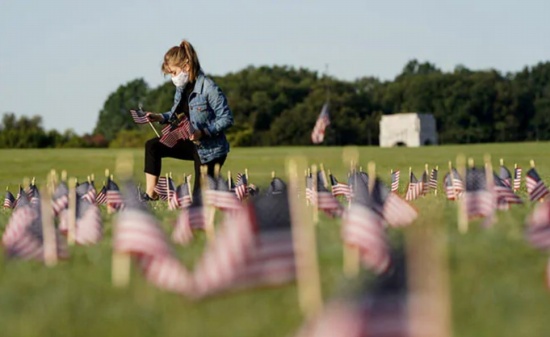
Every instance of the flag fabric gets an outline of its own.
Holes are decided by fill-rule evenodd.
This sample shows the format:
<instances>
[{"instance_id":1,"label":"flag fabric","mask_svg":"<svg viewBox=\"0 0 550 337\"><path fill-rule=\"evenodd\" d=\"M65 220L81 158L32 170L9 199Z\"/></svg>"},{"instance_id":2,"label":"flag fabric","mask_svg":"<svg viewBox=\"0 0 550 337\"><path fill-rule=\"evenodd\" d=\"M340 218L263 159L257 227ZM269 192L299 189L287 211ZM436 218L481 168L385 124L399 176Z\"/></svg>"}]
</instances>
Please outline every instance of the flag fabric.
<instances>
[{"instance_id":1,"label":"flag fabric","mask_svg":"<svg viewBox=\"0 0 550 337\"><path fill-rule=\"evenodd\" d=\"M42 223L42 219L40 209L40 202L36 203L27 202L25 197L18 207L13 213L3 234L2 240L7 256L11 258L17 258L27 260L34 260L43 261L44 255ZM65 241L60 237L59 232L55 229L55 236L58 258L64 259L68 257L68 251Z\"/></svg>"},{"instance_id":2,"label":"flag fabric","mask_svg":"<svg viewBox=\"0 0 550 337\"><path fill-rule=\"evenodd\" d=\"M435 190L437 189L438 181L438 170L437 168L433 168L431 171L428 184L430 189Z\"/></svg>"},{"instance_id":3,"label":"flag fabric","mask_svg":"<svg viewBox=\"0 0 550 337\"><path fill-rule=\"evenodd\" d=\"M417 199L422 193L423 189L423 185L422 182L417 179L412 171L411 172L409 178L409 182L406 194L404 199L408 201Z\"/></svg>"},{"instance_id":4,"label":"flag fabric","mask_svg":"<svg viewBox=\"0 0 550 337\"><path fill-rule=\"evenodd\" d=\"M344 196L348 201L351 197L351 192L350 187L349 185L344 183L340 183L333 174L329 174L329 177L331 185L332 195L336 197L339 196Z\"/></svg>"},{"instance_id":5,"label":"flag fabric","mask_svg":"<svg viewBox=\"0 0 550 337\"><path fill-rule=\"evenodd\" d=\"M144 112L140 109L136 110L130 110L130 113L133 120L136 124L145 124L150 122L146 116L145 112Z\"/></svg>"},{"instance_id":6,"label":"flag fabric","mask_svg":"<svg viewBox=\"0 0 550 337\"><path fill-rule=\"evenodd\" d=\"M480 217L485 219L484 226L491 225L494 218L493 216L496 208L496 196L494 192L490 190L487 184L485 169L469 168L466 173L465 183L466 181L466 187L462 201L463 202L465 211L469 219Z\"/></svg>"},{"instance_id":7,"label":"flag fabric","mask_svg":"<svg viewBox=\"0 0 550 337\"><path fill-rule=\"evenodd\" d=\"M98 205L102 205L107 203L107 190L105 185L104 184L102 188L99 192L96 197L96 204Z\"/></svg>"},{"instance_id":8,"label":"flag fabric","mask_svg":"<svg viewBox=\"0 0 550 337\"><path fill-rule=\"evenodd\" d=\"M276 286L293 281L295 277L294 249L292 239L289 204L286 186L280 179L275 178L266 193L254 199L251 203L241 206L239 211L230 213L225 219L224 224L218 234L215 241L209 245L196 269L195 276L196 294L201 297L207 296L221 292L263 286Z\"/></svg>"},{"instance_id":9,"label":"flag fabric","mask_svg":"<svg viewBox=\"0 0 550 337\"><path fill-rule=\"evenodd\" d=\"M197 202L198 196L193 198L193 202L190 206L186 208L182 208L175 222L171 238L174 242L182 245L186 245L192 240L193 236L193 230L204 230L205 223L204 218L204 214L202 204L203 203Z\"/></svg>"},{"instance_id":10,"label":"flag fabric","mask_svg":"<svg viewBox=\"0 0 550 337\"><path fill-rule=\"evenodd\" d=\"M326 128L330 123L329 108L329 104L327 101L323 106L320 114L317 119L311 135L311 139L314 144L319 144L323 142Z\"/></svg>"},{"instance_id":11,"label":"flag fabric","mask_svg":"<svg viewBox=\"0 0 550 337\"><path fill-rule=\"evenodd\" d=\"M248 180L245 174L237 173L237 177L234 190L237 197L241 201L247 198L249 194L248 191Z\"/></svg>"},{"instance_id":12,"label":"flag fabric","mask_svg":"<svg viewBox=\"0 0 550 337\"><path fill-rule=\"evenodd\" d=\"M78 200L79 199L84 199L88 201L88 202L92 204L96 204L96 190L94 184L90 181L91 182L86 181L76 187L76 192Z\"/></svg>"},{"instance_id":13,"label":"flag fabric","mask_svg":"<svg viewBox=\"0 0 550 337\"><path fill-rule=\"evenodd\" d=\"M504 165L500 165L499 175L498 176L503 183L510 187L512 186L512 175L508 168L505 166Z\"/></svg>"},{"instance_id":14,"label":"flag fabric","mask_svg":"<svg viewBox=\"0 0 550 337\"><path fill-rule=\"evenodd\" d=\"M300 337L332 337L336 336L355 337L403 337L410 336L410 329L408 306L408 301L407 272L403 253L394 254L393 260L396 261L391 270L375 278L373 282L367 282L363 279L363 284L345 295L337 297L329 301L325 307L320 313L306 321L295 336Z\"/></svg>"},{"instance_id":15,"label":"flag fabric","mask_svg":"<svg viewBox=\"0 0 550 337\"><path fill-rule=\"evenodd\" d=\"M223 211L231 210L236 209L240 207L240 202L238 199L236 194L231 190L228 182L222 177L220 176L217 178L208 177L209 182L207 185L208 187L205 192L206 204L211 205Z\"/></svg>"},{"instance_id":16,"label":"flag fabric","mask_svg":"<svg viewBox=\"0 0 550 337\"><path fill-rule=\"evenodd\" d=\"M322 211L326 214L331 217L337 216L341 216L343 209L342 205L338 201L328 189L327 190L326 183L324 177L324 172L320 170L317 173L317 186L314 186L313 181L313 177L311 176L306 177L306 199L313 205L317 206L318 209Z\"/></svg>"},{"instance_id":17,"label":"flag fabric","mask_svg":"<svg viewBox=\"0 0 550 337\"><path fill-rule=\"evenodd\" d=\"M427 171L423 172L421 180L422 187L421 192L422 195L427 195L429 191L430 186L429 185L429 175Z\"/></svg>"},{"instance_id":18,"label":"flag fabric","mask_svg":"<svg viewBox=\"0 0 550 337\"><path fill-rule=\"evenodd\" d=\"M58 216L62 211L68 207L68 197L69 191L66 182L61 181L55 189L52 198L52 208L55 216Z\"/></svg>"},{"instance_id":19,"label":"flag fabric","mask_svg":"<svg viewBox=\"0 0 550 337\"><path fill-rule=\"evenodd\" d=\"M513 189L514 191L518 191L519 190L521 185L522 169L521 167L516 166L514 169Z\"/></svg>"},{"instance_id":20,"label":"flag fabric","mask_svg":"<svg viewBox=\"0 0 550 337\"><path fill-rule=\"evenodd\" d=\"M514 193L510 185L503 180L498 176L494 173L494 187L497 199L497 205L499 209L504 210L508 209L510 204L523 204L522 199Z\"/></svg>"},{"instance_id":21,"label":"flag fabric","mask_svg":"<svg viewBox=\"0 0 550 337\"><path fill-rule=\"evenodd\" d=\"M18 192L16 196L16 200L15 207L17 207L18 202L19 204L20 199L24 198L28 203L28 199L29 200L26 193L20 185L19 188Z\"/></svg>"},{"instance_id":22,"label":"flag fabric","mask_svg":"<svg viewBox=\"0 0 550 337\"><path fill-rule=\"evenodd\" d=\"M31 183L28 188L26 192L27 196L29 199L31 204L37 204L37 206L40 202L40 194L37 187L34 183Z\"/></svg>"},{"instance_id":23,"label":"flag fabric","mask_svg":"<svg viewBox=\"0 0 550 337\"><path fill-rule=\"evenodd\" d=\"M535 168L531 168L526 175L526 184L528 193L531 201L538 201L547 197L550 192L540 177L538 173Z\"/></svg>"},{"instance_id":24,"label":"flag fabric","mask_svg":"<svg viewBox=\"0 0 550 337\"><path fill-rule=\"evenodd\" d=\"M160 178L159 176L157 183L154 188L155 194L156 192L159 197L159 199L165 201L168 199L167 194L167 188L168 182L166 178L167 177L161 176Z\"/></svg>"},{"instance_id":25,"label":"flag fabric","mask_svg":"<svg viewBox=\"0 0 550 337\"><path fill-rule=\"evenodd\" d=\"M177 201L179 208L185 208L190 206L192 201L191 196L189 190L188 182L186 182L179 185L176 189L176 195Z\"/></svg>"},{"instance_id":26,"label":"flag fabric","mask_svg":"<svg viewBox=\"0 0 550 337\"><path fill-rule=\"evenodd\" d=\"M546 250L550 249L550 200L536 205L532 213L527 217L526 224L526 240L534 247L542 250Z\"/></svg>"},{"instance_id":27,"label":"flag fabric","mask_svg":"<svg viewBox=\"0 0 550 337\"><path fill-rule=\"evenodd\" d=\"M114 239L113 248L117 253L130 254L135 258L140 269L146 280L161 289L181 294L191 294L193 286L191 275L177 259L156 219L144 203L140 202L135 185L130 182L125 182L124 208L116 216L114 224Z\"/></svg>"},{"instance_id":28,"label":"flag fabric","mask_svg":"<svg viewBox=\"0 0 550 337\"><path fill-rule=\"evenodd\" d=\"M396 170L391 172L391 191L394 192L398 192L400 176L400 170Z\"/></svg>"},{"instance_id":29,"label":"flag fabric","mask_svg":"<svg viewBox=\"0 0 550 337\"><path fill-rule=\"evenodd\" d=\"M107 206L115 210L120 210L123 206L123 201L121 193L119 187L112 179L108 178L107 180L106 189L106 202Z\"/></svg>"},{"instance_id":30,"label":"flag fabric","mask_svg":"<svg viewBox=\"0 0 550 337\"><path fill-rule=\"evenodd\" d=\"M369 194L367 184L358 179L356 174L354 174L354 197L350 206L344 213L342 224L342 238L346 245L356 247L359 251L360 257L364 266L379 274L387 270L390 264L390 259L388 241L383 222L383 218L381 214L383 207L382 201L374 198L375 194Z\"/></svg>"},{"instance_id":31,"label":"flag fabric","mask_svg":"<svg viewBox=\"0 0 550 337\"><path fill-rule=\"evenodd\" d=\"M75 241L78 245L92 245L97 243L102 239L103 233L103 229L100 211L97 205L89 202L87 199L81 198L76 198ZM59 215L59 228L60 232L66 235L68 232L70 218L69 209L63 209Z\"/></svg>"},{"instance_id":32,"label":"flag fabric","mask_svg":"<svg viewBox=\"0 0 550 337\"><path fill-rule=\"evenodd\" d=\"M15 207L16 203L16 200L12 193L10 191L6 190L6 192L3 207L11 209Z\"/></svg>"},{"instance_id":33,"label":"flag fabric","mask_svg":"<svg viewBox=\"0 0 550 337\"><path fill-rule=\"evenodd\" d=\"M456 169L452 168L452 174L448 173L444 176L443 183L446 196L448 200L458 200L463 193L464 189L464 185L462 180Z\"/></svg>"},{"instance_id":34,"label":"flag fabric","mask_svg":"<svg viewBox=\"0 0 550 337\"><path fill-rule=\"evenodd\" d=\"M179 123L175 127L171 124L169 124L162 129L162 135L160 139L160 142L170 148L174 147L177 142L181 140L189 139L194 132L193 128L189 120L186 116L183 116Z\"/></svg>"}]
</instances>

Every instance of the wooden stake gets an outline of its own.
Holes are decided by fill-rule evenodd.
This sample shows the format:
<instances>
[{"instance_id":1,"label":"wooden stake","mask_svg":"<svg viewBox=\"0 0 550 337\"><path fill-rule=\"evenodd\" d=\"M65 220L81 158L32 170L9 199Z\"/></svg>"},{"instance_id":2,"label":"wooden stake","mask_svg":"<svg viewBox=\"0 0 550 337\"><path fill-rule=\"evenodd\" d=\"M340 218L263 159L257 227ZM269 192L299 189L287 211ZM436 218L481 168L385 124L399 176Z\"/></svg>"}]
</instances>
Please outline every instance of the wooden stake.
<instances>
[{"instance_id":1,"label":"wooden stake","mask_svg":"<svg viewBox=\"0 0 550 337\"><path fill-rule=\"evenodd\" d=\"M311 168L312 180L312 190L311 197L312 199L311 204L313 207L313 212L312 210L313 217L313 221L314 225L317 225L319 221L318 197L318 180L317 167L314 163Z\"/></svg>"},{"instance_id":2,"label":"wooden stake","mask_svg":"<svg viewBox=\"0 0 550 337\"><path fill-rule=\"evenodd\" d=\"M121 288L127 287L130 281L131 269L131 258L130 254L117 252L113 249L112 262L112 269L111 273L113 286ZM128 152L124 152L117 157L116 166L116 170L117 176L121 178L123 182L131 179L133 175L133 168L134 162L132 154ZM109 171L106 169L106 177L109 178ZM113 231L117 230L113 227ZM113 239L114 241L114 234Z\"/></svg>"},{"instance_id":3,"label":"wooden stake","mask_svg":"<svg viewBox=\"0 0 550 337\"><path fill-rule=\"evenodd\" d=\"M187 185L191 203L193 202L193 196L191 184L191 175L188 175L186 178Z\"/></svg>"},{"instance_id":4,"label":"wooden stake","mask_svg":"<svg viewBox=\"0 0 550 337\"><path fill-rule=\"evenodd\" d=\"M231 183L231 171L228 170L227 177L228 185L228 189L230 192L232 188Z\"/></svg>"},{"instance_id":5,"label":"wooden stake","mask_svg":"<svg viewBox=\"0 0 550 337\"><path fill-rule=\"evenodd\" d=\"M68 228L67 241L69 246L74 246L76 241L76 205L77 201L76 190L76 178L70 178L69 180L68 211Z\"/></svg>"},{"instance_id":6,"label":"wooden stake","mask_svg":"<svg viewBox=\"0 0 550 337\"><path fill-rule=\"evenodd\" d=\"M494 181L493 170L491 161L491 157L489 154L485 154L484 157L485 166L486 184L486 188L491 194L493 201L493 207L491 215L484 221L484 225L487 226L492 225L496 219L494 218L496 217L495 210L497 201L496 198L496 192L494 188Z\"/></svg>"},{"instance_id":7,"label":"wooden stake","mask_svg":"<svg viewBox=\"0 0 550 337\"><path fill-rule=\"evenodd\" d=\"M436 183L436 188L434 190L434 195L438 196L437 195L437 180ZM439 173L438 166L435 167L435 168L438 173Z\"/></svg>"},{"instance_id":8,"label":"wooden stake","mask_svg":"<svg viewBox=\"0 0 550 337\"><path fill-rule=\"evenodd\" d=\"M530 160L530 164L531 168L535 168L535 161L534 160Z\"/></svg>"},{"instance_id":9,"label":"wooden stake","mask_svg":"<svg viewBox=\"0 0 550 337\"><path fill-rule=\"evenodd\" d=\"M466 211L466 207L465 200L461 199L458 204L458 228L460 233L463 234L467 233L469 224L469 220ZM463 178L464 189L466 189L467 183L467 173L465 165L465 156L461 154L457 156L456 161L457 168L459 175ZM473 159L469 158L469 164L473 165Z\"/></svg>"},{"instance_id":10,"label":"wooden stake","mask_svg":"<svg viewBox=\"0 0 550 337\"><path fill-rule=\"evenodd\" d=\"M213 242L215 235L212 212L215 216L215 209L207 199L207 193L206 195L207 187L207 166L203 165L201 168L200 183L201 189L204 224L206 236L209 242Z\"/></svg>"},{"instance_id":11,"label":"wooden stake","mask_svg":"<svg viewBox=\"0 0 550 337\"><path fill-rule=\"evenodd\" d=\"M296 263L297 286L299 303L303 313L307 317L312 317L322 309L322 305L321 289L317 257L317 251L315 235L315 230L311 220L311 216L307 214L305 204L305 198L300 198L301 180L298 176L298 172L301 172L306 165L305 157L288 159L286 165L289 182L289 203L292 226L292 232Z\"/></svg>"},{"instance_id":12,"label":"wooden stake","mask_svg":"<svg viewBox=\"0 0 550 337\"><path fill-rule=\"evenodd\" d=\"M43 257L45 265L49 267L52 267L56 265L58 261L57 246L56 236L54 224L53 213L51 203L53 192L53 185L51 185L50 176L47 180L46 186L43 188L44 194L40 199L41 201L41 209L43 240Z\"/></svg>"}]
</instances>

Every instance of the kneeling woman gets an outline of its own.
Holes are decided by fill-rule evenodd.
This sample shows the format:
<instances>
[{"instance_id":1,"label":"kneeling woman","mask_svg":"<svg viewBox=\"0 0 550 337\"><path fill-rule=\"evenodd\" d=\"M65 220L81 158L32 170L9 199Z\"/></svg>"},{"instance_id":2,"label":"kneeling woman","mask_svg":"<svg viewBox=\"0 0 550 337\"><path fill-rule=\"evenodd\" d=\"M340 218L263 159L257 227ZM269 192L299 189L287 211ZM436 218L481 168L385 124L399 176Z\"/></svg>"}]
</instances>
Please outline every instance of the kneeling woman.
<instances>
[{"instance_id":1,"label":"kneeling woman","mask_svg":"<svg viewBox=\"0 0 550 337\"><path fill-rule=\"evenodd\" d=\"M176 89L172 108L169 112L161 113L148 112L146 115L150 121L157 122L163 124L170 123L177 124L184 115L190 120L194 132L188 140L179 140L174 147L170 148L160 142L158 138L151 139L145 143L145 162L146 190L142 198L146 200L154 200L158 198L154 190L161 172L162 158L168 157L185 160L193 161L195 174L193 193L196 193L200 185L200 165L207 165L209 175L213 175L215 165L223 166L230 148L224 132L233 124L233 117L226 98L223 93L213 80L205 76L201 68L196 52L190 43L185 40L178 46L174 46L166 52L162 66L163 73L171 76Z\"/></svg>"}]
</instances>

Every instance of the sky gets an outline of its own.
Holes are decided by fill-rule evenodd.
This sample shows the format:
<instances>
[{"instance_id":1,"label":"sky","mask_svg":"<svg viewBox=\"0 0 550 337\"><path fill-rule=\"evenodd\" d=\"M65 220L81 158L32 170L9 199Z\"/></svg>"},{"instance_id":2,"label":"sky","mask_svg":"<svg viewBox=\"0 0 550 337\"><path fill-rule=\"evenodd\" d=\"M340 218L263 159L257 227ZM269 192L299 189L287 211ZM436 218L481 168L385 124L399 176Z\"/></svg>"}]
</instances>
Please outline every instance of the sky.
<instances>
[{"instance_id":1,"label":"sky","mask_svg":"<svg viewBox=\"0 0 550 337\"><path fill-rule=\"evenodd\" d=\"M283 65L306 68L344 80L372 76L391 81L409 60L429 61L444 71L451 71L459 64L473 70L496 69L502 72L514 72L550 59L550 0L409 0L372 1L368 0L310 1L295 0L257 1L234 0L230 1L100 0L0 0L0 115L8 112L28 116L41 115L45 130L55 129L61 132L70 129L79 134L92 132L97 122L100 111L108 96L120 86L137 78L143 78L152 89L170 79L161 74L160 67L164 53L183 39L189 40L197 50L202 67L208 74L221 75L238 71L248 66Z\"/></svg>"}]
</instances>

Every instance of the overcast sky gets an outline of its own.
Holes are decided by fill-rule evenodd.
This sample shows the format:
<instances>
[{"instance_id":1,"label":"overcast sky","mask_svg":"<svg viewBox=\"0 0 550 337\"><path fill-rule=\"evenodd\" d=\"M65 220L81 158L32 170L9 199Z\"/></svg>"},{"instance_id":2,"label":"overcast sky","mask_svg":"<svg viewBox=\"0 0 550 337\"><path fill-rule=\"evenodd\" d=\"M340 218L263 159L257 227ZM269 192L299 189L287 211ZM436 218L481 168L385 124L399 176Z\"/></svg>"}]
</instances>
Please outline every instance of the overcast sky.
<instances>
[{"instance_id":1,"label":"overcast sky","mask_svg":"<svg viewBox=\"0 0 550 337\"><path fill-rule=\"evenodd\" d=\"M249 65L287 65L306 68L323 73L328 63L329 75L349 81L362 76L375 76L385 80L393 79L410 59L433 62L445 71L451 71L458 63L475 70L493 68L503 72L514 72L542 61L550 61L550 0L476 0L368 1L364 0L314 1L287 0L259 1L189 1L141 0L137 1L103 0L84 1L72 0L0 0L0 113L13 112L18 115L42 115L45 130L56 129L62 132L70 128L80 134L92 131L105 100L118 86L137 78L144 78L152 88L167 80L160 74L160 64L165 51L186 38L195 46L206 73L221 75L238 71Z\"/></svg>"}]
</instances>

